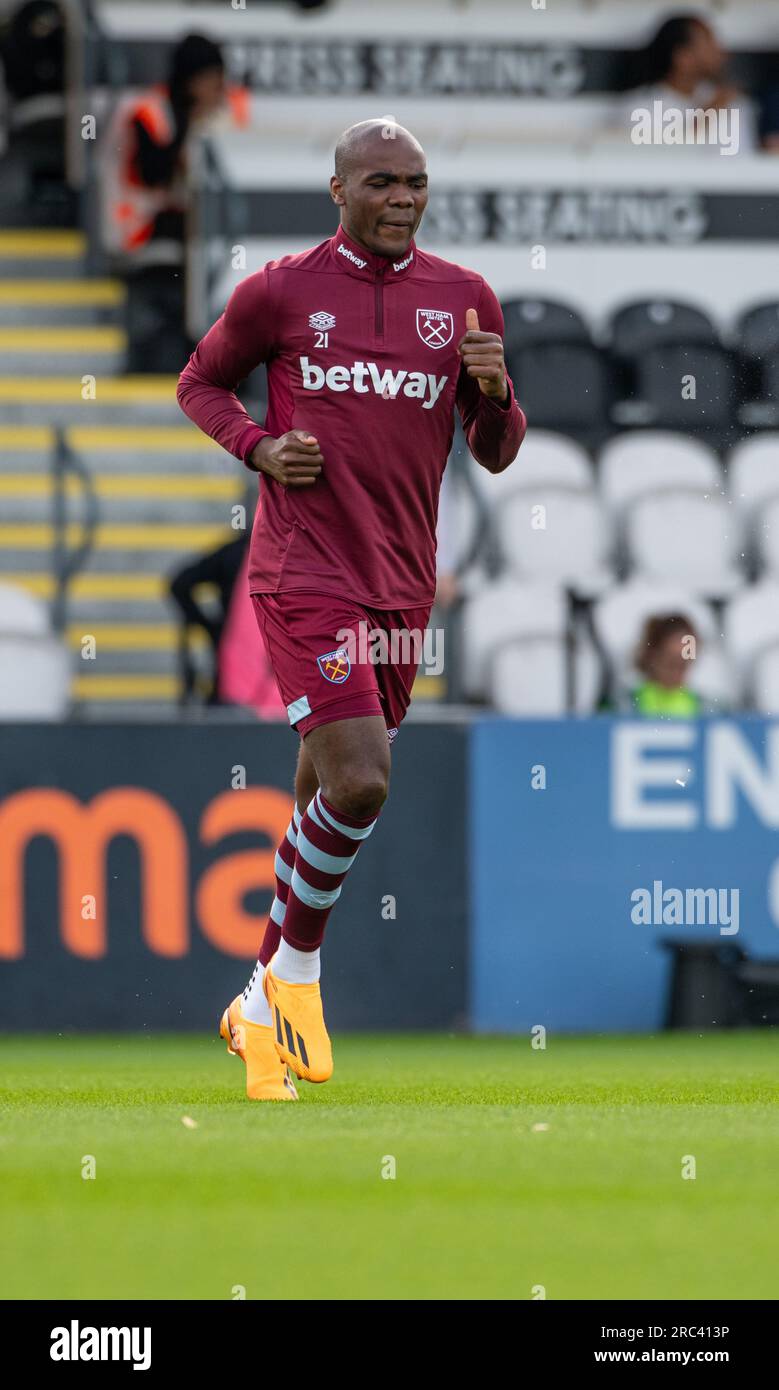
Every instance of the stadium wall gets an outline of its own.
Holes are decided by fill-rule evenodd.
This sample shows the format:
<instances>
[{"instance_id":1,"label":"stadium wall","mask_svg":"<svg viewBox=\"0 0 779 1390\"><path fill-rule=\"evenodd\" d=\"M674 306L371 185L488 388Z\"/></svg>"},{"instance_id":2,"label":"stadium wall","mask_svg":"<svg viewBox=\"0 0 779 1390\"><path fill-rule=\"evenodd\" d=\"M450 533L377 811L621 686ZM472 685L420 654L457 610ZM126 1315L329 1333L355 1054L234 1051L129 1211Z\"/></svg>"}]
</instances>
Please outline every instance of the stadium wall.
<instances>
[{"instance_id":1,"label":"stadium wall","mask_svg":"<svg viewBox=\"0 0 779 1390\"><path fill-rule=\"evenodd\" d=\"M760 961L779 956L779 722L750 719L655 724L617 719L516 722L495 717L464 724L409 723L398 743L391 796L374 837L357 861L327 940L327 1008L333 1029L422 1029L524 1032L539 1024L559 1032L637 1032L663 1026L671 962L665 939L730 944ZM4 725L0 736L0 1030L198 1029L209 1025L249 973L272 894L274 848L288 821L295 740L284 726ZM718 919L674 921L663 893L715 890ZM651 906L648 921L634 921L635 893L644 889Z\"/></svg>"},{"instance_id":2,"label":"stadium wall","mask_svg":"<svg viewBox=\"0 0 779 1390\"><path fill-rule=\"evenodd\" d=\"M470 943L470 1019L477 1032L525 1032L539 1024L559 1032L641 1032L664 1026L672 956L663 941L728 943L756 960L779 959L779 723L759 719L647 722L602 718L559 722L480 721L472 731L469 854L473 906ZM688 899L687 892L717 889L715 922L713 897ZM679 922L679 905L674 888L685 896Z\"/></svg>"},{"instance_id":3,"label":"stadium wall","mask_svg":"<svg viewBox=\"0 0 779 1390\"><path fill-rule=\"evenodd\" d=\"M113 726L3 725L0 729L0 1030L83 1030L204 1029L248 979L271 901L274 852L292 813L290 786L297 739L285 726L241 724L225 726ZM465 1025L467 888L465 847L466 735L465 728L407 726L393 773L393 792L368 853L358 857L327 945L328 1015L334 1027L346 1029L453 1029ZM245 790L234 788L245 768Z\"/></svg>"}]
</instances>

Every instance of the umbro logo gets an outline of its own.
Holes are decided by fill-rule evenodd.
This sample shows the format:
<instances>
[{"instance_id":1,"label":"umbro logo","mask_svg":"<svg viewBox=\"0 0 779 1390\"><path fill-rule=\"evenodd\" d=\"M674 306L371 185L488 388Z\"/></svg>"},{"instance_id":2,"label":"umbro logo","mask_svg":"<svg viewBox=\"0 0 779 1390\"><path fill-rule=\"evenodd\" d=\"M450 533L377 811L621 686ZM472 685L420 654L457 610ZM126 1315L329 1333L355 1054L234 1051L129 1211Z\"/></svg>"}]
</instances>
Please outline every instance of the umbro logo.
<instances>
[{"instance_id":1,"label":"umbro logo","mask_svg":"<svg viewBox=\"0 0 779 1390\"><path fill-rule=\"evenodd\" d=\"M317 330L323 331L327 331L331 329L335 326L336 322L335 316L326 311L319 311L310 315L308 320L309 326Z\"/></svg>"}]
</instances>

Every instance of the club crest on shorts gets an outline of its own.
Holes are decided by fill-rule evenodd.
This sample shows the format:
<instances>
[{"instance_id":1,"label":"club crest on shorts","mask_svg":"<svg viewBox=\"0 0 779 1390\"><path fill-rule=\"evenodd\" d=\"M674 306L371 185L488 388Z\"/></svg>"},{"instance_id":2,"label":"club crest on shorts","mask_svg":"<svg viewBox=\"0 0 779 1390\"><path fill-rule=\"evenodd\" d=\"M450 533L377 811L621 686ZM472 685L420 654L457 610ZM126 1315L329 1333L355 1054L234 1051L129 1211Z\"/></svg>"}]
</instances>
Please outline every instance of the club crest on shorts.
<instances>
[{"instance_id":1,"label":"club crest on shorts","mask_svg":"<svg viewBox=\"0 0 779 1390\"><path fill-rule=\"evenodd\" d=\"M351 663L346 646L317 657L317 664L324 678L332 683L338 684L342 683L348 678L351 668Z\"/></svg>"},{"instance_id":2,"label":"club crest on shorts","mask_svg":"<svg viewBox=\"0 0 779 1390\"><path fill-rule=\"evenodd\" d=\"M429 309L416 309L416 326L418 335L425 344L433 348L441 348L445 346L451 341L453 334L453 316L451 312Z\"/></svg>"}]
</instances>

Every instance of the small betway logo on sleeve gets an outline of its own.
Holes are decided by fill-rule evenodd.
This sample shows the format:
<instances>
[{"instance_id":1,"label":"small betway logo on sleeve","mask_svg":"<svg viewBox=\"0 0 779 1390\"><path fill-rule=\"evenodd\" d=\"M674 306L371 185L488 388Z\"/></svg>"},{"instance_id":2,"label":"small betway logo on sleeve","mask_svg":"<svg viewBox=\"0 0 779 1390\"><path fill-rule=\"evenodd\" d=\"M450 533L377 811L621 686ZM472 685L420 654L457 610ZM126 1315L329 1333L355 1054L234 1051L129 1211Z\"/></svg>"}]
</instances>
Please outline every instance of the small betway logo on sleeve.
<instances>
[{"instance_id":1,"label":"small betway logo on sleeve","mask_svg":"<svg viewBox=\"0 0 779 1390\"><path fill-rule=\"evenodd\" d=\"M422 400L422 409L430 409L435 405L448 381L448 376L437 377L433 374L400 370L394 372L388 368L383 371L373 362L356 361L350 366L334 365L326 369L311 362L307 355L299 358L304 390L318 391L326 388L335 392L344 392L352 389L359 394L365 394L371 391L385 399L394 399L400 394Z\"/></svg>"},{"instance_id":2,"label":"small betway logo on sleeve","mask_svg":"<svg viewBox=\"0 0 779 1390\"><path fill-rule=\"evenodd\" d=\"M151 1327L107 1327L81 1326L77 1320L71 1320L69 1326L57 1326L52 1329L50 1358L55 1361L131 1361L135 1370L145 1370L151 1367Z\"/></svg>"}]
</instances>

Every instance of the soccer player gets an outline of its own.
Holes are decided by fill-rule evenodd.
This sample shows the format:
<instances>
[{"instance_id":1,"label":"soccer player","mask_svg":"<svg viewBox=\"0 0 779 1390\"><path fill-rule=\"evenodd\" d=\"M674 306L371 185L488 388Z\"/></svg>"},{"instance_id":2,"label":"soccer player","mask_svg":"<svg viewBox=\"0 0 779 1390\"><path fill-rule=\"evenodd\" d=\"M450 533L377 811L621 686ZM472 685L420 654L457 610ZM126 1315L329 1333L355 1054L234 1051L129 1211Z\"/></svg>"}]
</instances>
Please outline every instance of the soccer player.
<instances>
[{"instance_id":1,"label":"soccer player","mask_svg":"<svg viewBox=\"0 0 779 1390\"><path fill-rule=\"evenodd\" d=\"M390 747L407 709L436 583L436 521L440 481L451 448L456 407L473 457L493 474L503 471L516 456L527 426L503 362L503 316L496 296L480 275L418 249L414 239L428 200L428 179L424 151L407 129L374 119L350 127L337 142L330 192L341 214L337 233L313 249L272 262L237 285L222 316L202 339L178 380L178 403L203 430L262 477L250 551L249 586L258 622L289 719L300 738L292 819L275 857L276 891L255 971L246 989L224 1011L219 1032L247 1065L247 1093L251 1099L297 1099L290 1072L309 1081L326 1082L334 1066L320 995L320 949L327 920L361 845L373 831L389 786ZM250 419L234 389L261 361L268 365L268 406L264 428Z\"/></svg>"}]
</instances>

